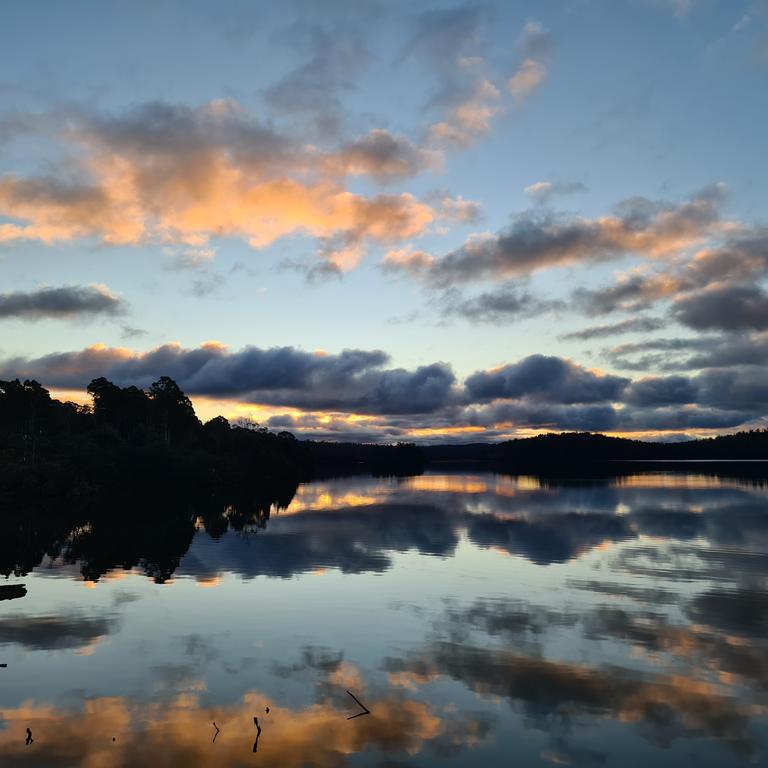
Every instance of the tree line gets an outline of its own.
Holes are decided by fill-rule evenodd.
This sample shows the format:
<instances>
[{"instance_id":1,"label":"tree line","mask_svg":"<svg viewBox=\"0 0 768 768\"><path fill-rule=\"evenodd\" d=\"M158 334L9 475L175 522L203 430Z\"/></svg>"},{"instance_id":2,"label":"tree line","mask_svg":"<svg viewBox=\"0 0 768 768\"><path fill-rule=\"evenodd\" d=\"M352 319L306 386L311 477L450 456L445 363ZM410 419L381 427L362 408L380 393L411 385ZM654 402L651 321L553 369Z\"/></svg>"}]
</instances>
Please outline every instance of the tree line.
<instances>
[{"instance_id":1,"label":"tree line","mask_svg":"<svg viewBox=\"0 0 768 768\"><path fill-rule=\"evenodd\" d=\"M379 445L301 441L288 431L273 432L246 418L232 424L221 416L202 423L195 413L192 402L173 379L163 375L146 389L135 386L120 387L102 376L91 381L86 389L93 402L91 406L58 401L38 381L0 380L0 493L58 496L64 493L87 495L101 488L148 491L198 494L218 489L239 490L290 485L314 476L363 472L378 474L412 474L424 470L423 452L413 444Z\"/></svg>"},{"instance_id":2,"label":"tree line","mask_svg":"<svg viewBox=\"0 0 768 768\"><path fill-rule=\"evenodd\" d=\"M588 464L611 462L703 461L707 462L768 459L768 429L755 429L713 437L665 442L644 441L585 432L550 433L496 443L432 446L425 448L427 462L482 462L509 470L527 467L544 468L583 467Z\"/></svg>"}]
</instances>

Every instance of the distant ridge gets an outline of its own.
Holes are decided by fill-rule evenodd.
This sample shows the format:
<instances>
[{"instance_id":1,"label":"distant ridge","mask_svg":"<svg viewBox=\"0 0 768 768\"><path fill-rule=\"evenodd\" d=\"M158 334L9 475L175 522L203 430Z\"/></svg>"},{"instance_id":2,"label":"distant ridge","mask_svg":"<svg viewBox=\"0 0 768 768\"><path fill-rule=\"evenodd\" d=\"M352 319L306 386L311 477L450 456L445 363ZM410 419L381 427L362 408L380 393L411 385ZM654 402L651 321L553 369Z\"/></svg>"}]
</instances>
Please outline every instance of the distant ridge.
<instances>
[{"instance_id":1,"label":"distant ridge","mask_svg":"<svg viewBox=\"0 0 768 768\"><path fill-rule=\"evenodd\" d=\"M600 462L633 461L747 461L768 460L768 430L758 429L709 438L662 443L607 436L599 433L581 432L551 433L492 444L474 443L462 445L432 445L423 448L427 462L490 462L503 465L517 464L538 466Z\"/></svg>"}]
</instances>

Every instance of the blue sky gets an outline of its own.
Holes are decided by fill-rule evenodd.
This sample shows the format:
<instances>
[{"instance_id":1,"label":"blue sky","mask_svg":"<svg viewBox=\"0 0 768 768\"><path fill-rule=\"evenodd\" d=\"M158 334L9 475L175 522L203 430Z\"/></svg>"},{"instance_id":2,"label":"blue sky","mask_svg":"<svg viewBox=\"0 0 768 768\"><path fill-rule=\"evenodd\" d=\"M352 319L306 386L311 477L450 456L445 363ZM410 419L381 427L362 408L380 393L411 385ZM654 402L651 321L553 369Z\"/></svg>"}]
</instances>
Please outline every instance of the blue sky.
<instances>
[{"instance_id":1,"label":"blue sky","mask_svg":"<svg viewBox=\"0 0 768 768\"><path fill-rule=\"evenodd\" d=\"M0 378L31 377L70 397L96 375L145 386L160 375L173 374L192 396L201 417L245 415L310 436L367 439L490 439L556 429L588 429L665 438L761 425L768 393L762 382L768 357L768 235L765 230L768 4L762 0L587 0L499 3L339 2L318 3L24 3L5 10L0 44ZM386 353L349 358L342 350Z\"/></svg>"}]
</instances>

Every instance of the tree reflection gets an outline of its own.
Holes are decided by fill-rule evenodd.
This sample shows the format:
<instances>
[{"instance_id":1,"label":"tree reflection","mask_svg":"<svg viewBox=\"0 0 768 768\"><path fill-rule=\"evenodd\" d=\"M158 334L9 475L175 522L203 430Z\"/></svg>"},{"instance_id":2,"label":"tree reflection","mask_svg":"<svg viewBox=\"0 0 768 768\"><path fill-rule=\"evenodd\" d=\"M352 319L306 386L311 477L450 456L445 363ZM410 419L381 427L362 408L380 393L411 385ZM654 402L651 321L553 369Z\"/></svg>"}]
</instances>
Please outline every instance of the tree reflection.
<instances>
[{"instance_id":1,"label":"tree reflection","mask_svg":"<svg viewBox=\"0 0 768 768\"><path fill-rule=\"evenodd\" d=\"M241 531L251 527L265 527L272 510L284 508L290 503L297 487L295 483L283 483L254 489L236 489L230 494L210 494L200 499L188 499L181 488L177 497L172 493L145 495L138 493L127 499L122 495L104 496L98 504L79 509L73 504L59 508L10 510L0 518L0 573L23 577L47 557L65 564L77 564L84 578L93 582L114 568L131 569L138 568L160 584L172 578L201 524L212 537L219 537L229 530Z\"/></svg>"}]
</instances>

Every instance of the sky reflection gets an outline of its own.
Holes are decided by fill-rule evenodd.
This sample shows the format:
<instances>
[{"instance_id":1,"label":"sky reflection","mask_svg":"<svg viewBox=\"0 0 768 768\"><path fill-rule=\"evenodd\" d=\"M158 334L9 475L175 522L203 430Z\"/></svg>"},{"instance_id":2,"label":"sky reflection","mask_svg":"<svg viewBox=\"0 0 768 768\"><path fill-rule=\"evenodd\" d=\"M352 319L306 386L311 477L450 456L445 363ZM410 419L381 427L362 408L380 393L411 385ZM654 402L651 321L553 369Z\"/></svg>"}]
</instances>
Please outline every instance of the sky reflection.
<instances>
[{"instance_id":1,"label":"sky reflection","mask_svg":"<svg viewBox=\"0 0 768 768\"><path fill-rule=\"evenodd\" d=\"M2 765L38 766L191 765L379 766L500 764L514 758L519 765L677 764L690 758L700 765L759 764L768 753L768 566L766 490L758 483L706 476L649 475L574 482L477 474L392 479L346 478L301 486L288 508L248 517L231 510L223 528L208 514L167 524L166 552L152 539L139 510L133 541L121 524L116 533L96 519L30 572L9 578L0 608L0 724ZM347 721L357 710L346 690L361 698L372 714ZM254 716L262 732L254 755ZM35 741L25 744L26 727Z\"/></svg>"}]
</instances>

